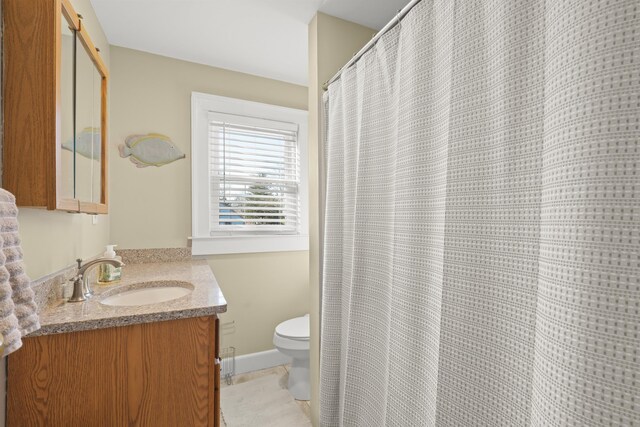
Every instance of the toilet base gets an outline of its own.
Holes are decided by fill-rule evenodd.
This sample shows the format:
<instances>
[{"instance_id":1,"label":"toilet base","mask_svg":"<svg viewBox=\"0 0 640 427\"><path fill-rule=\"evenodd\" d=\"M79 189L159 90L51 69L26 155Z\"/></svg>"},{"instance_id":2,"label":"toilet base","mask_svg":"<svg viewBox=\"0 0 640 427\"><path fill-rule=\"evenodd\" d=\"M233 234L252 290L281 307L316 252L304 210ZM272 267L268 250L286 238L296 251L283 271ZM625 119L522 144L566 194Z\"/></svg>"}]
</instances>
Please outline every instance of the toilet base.
<instances>
[{"instance_id":1,"label":"toilet base","mask_svg":"<svg viewBox=\"0 0 640 427\"><path fill-rule=\"evenodd\" d=\"M310 383L309 360L308 358L304 359L300 359L294 358L290 367L289 370L288 389L292 395L296 400L310 400Z\"/></svg>"}]
</instances>

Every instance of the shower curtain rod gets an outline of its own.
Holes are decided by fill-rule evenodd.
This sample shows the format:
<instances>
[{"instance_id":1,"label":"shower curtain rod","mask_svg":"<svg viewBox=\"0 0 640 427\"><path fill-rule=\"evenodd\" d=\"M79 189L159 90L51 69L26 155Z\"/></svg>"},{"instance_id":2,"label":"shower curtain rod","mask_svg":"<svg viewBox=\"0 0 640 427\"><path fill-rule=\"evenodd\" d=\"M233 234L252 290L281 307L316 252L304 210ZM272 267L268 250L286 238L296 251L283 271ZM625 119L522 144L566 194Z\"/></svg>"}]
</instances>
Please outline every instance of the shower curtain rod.
<instances>
[{"instance_id":1,"label":"shower curtain rod","mask_svg":"<svg viewBox=\"0 0 640 427\"><path fill-rule=\"evenodd\" d=\"M325 83L324 83L322 87L324 91L328 90L328 86L335 81L340 78L343 71L347 69L361 58L369 49L375 45L379 38L399 23L402 18L421 0L411 0L405 7L398 11L396 17L389 22L362 48L330 79Z\"/></svg>"}]
</instances>

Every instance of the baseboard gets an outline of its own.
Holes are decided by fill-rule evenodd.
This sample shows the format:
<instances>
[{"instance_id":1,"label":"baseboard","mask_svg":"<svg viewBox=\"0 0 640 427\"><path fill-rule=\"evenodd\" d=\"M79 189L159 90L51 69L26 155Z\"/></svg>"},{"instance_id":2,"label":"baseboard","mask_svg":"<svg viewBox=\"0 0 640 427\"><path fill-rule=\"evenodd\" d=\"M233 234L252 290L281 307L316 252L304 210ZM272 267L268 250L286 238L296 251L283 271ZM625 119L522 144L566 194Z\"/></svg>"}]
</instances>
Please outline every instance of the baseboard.
<instances>
[{"instance_id":1,"label":"baseboard","mask_svg":"<svg viewBox=\"0 0 640 427\"><path fill-rule=\"evenodd\" d=\"M236 357L235 370L236 375L246 373L290 363L291 359L274 348L273 350L266 351L243 355Z\"/></svg>"}]
</instances>

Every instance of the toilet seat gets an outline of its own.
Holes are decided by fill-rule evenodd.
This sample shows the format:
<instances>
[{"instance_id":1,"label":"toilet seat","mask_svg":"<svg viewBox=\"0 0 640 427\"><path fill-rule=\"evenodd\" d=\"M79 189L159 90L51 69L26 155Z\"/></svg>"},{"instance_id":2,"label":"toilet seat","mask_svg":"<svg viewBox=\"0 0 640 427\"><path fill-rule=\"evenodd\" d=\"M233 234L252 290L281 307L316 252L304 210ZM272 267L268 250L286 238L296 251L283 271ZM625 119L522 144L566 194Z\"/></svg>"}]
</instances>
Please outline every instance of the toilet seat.
<instances>
[{"instance_id":1,"label":"toilet seat","mask_svg":"<svg viewBox=\"0 0 640 427\"><path fill-rule=\"evenodd\" d=\"M291 319L290 319L281 323L276 327L275 332L280 337L292 340L301 341L308 341L310 328L309 325L309 318L308 315Z\"/></svg>"}]
</instances>

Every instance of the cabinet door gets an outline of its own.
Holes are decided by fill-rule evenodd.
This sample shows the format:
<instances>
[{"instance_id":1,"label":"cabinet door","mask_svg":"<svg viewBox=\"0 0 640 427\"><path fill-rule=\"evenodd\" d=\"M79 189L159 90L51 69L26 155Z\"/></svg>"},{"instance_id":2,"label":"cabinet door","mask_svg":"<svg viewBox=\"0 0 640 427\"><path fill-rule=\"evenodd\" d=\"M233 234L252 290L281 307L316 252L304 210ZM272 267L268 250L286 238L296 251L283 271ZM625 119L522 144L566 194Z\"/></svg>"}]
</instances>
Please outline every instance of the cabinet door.
<instances>
[{"instance_id":1,"label":"cabinet door","mask_svg":"<svg viewBox=\"0 0 640 427\"><path fill-rule=\"evenodd\" d=\"M178 426L213 427L220 425L213 406L218 387L214 383L216 367L214 363L216 334L215 316L183 319L61 334L24 338L22 350L8 356L7 397L7 426L42 426L55 427L81 426L86 427L129 426L172 427Z\"/></svg>"}]
</instances>

